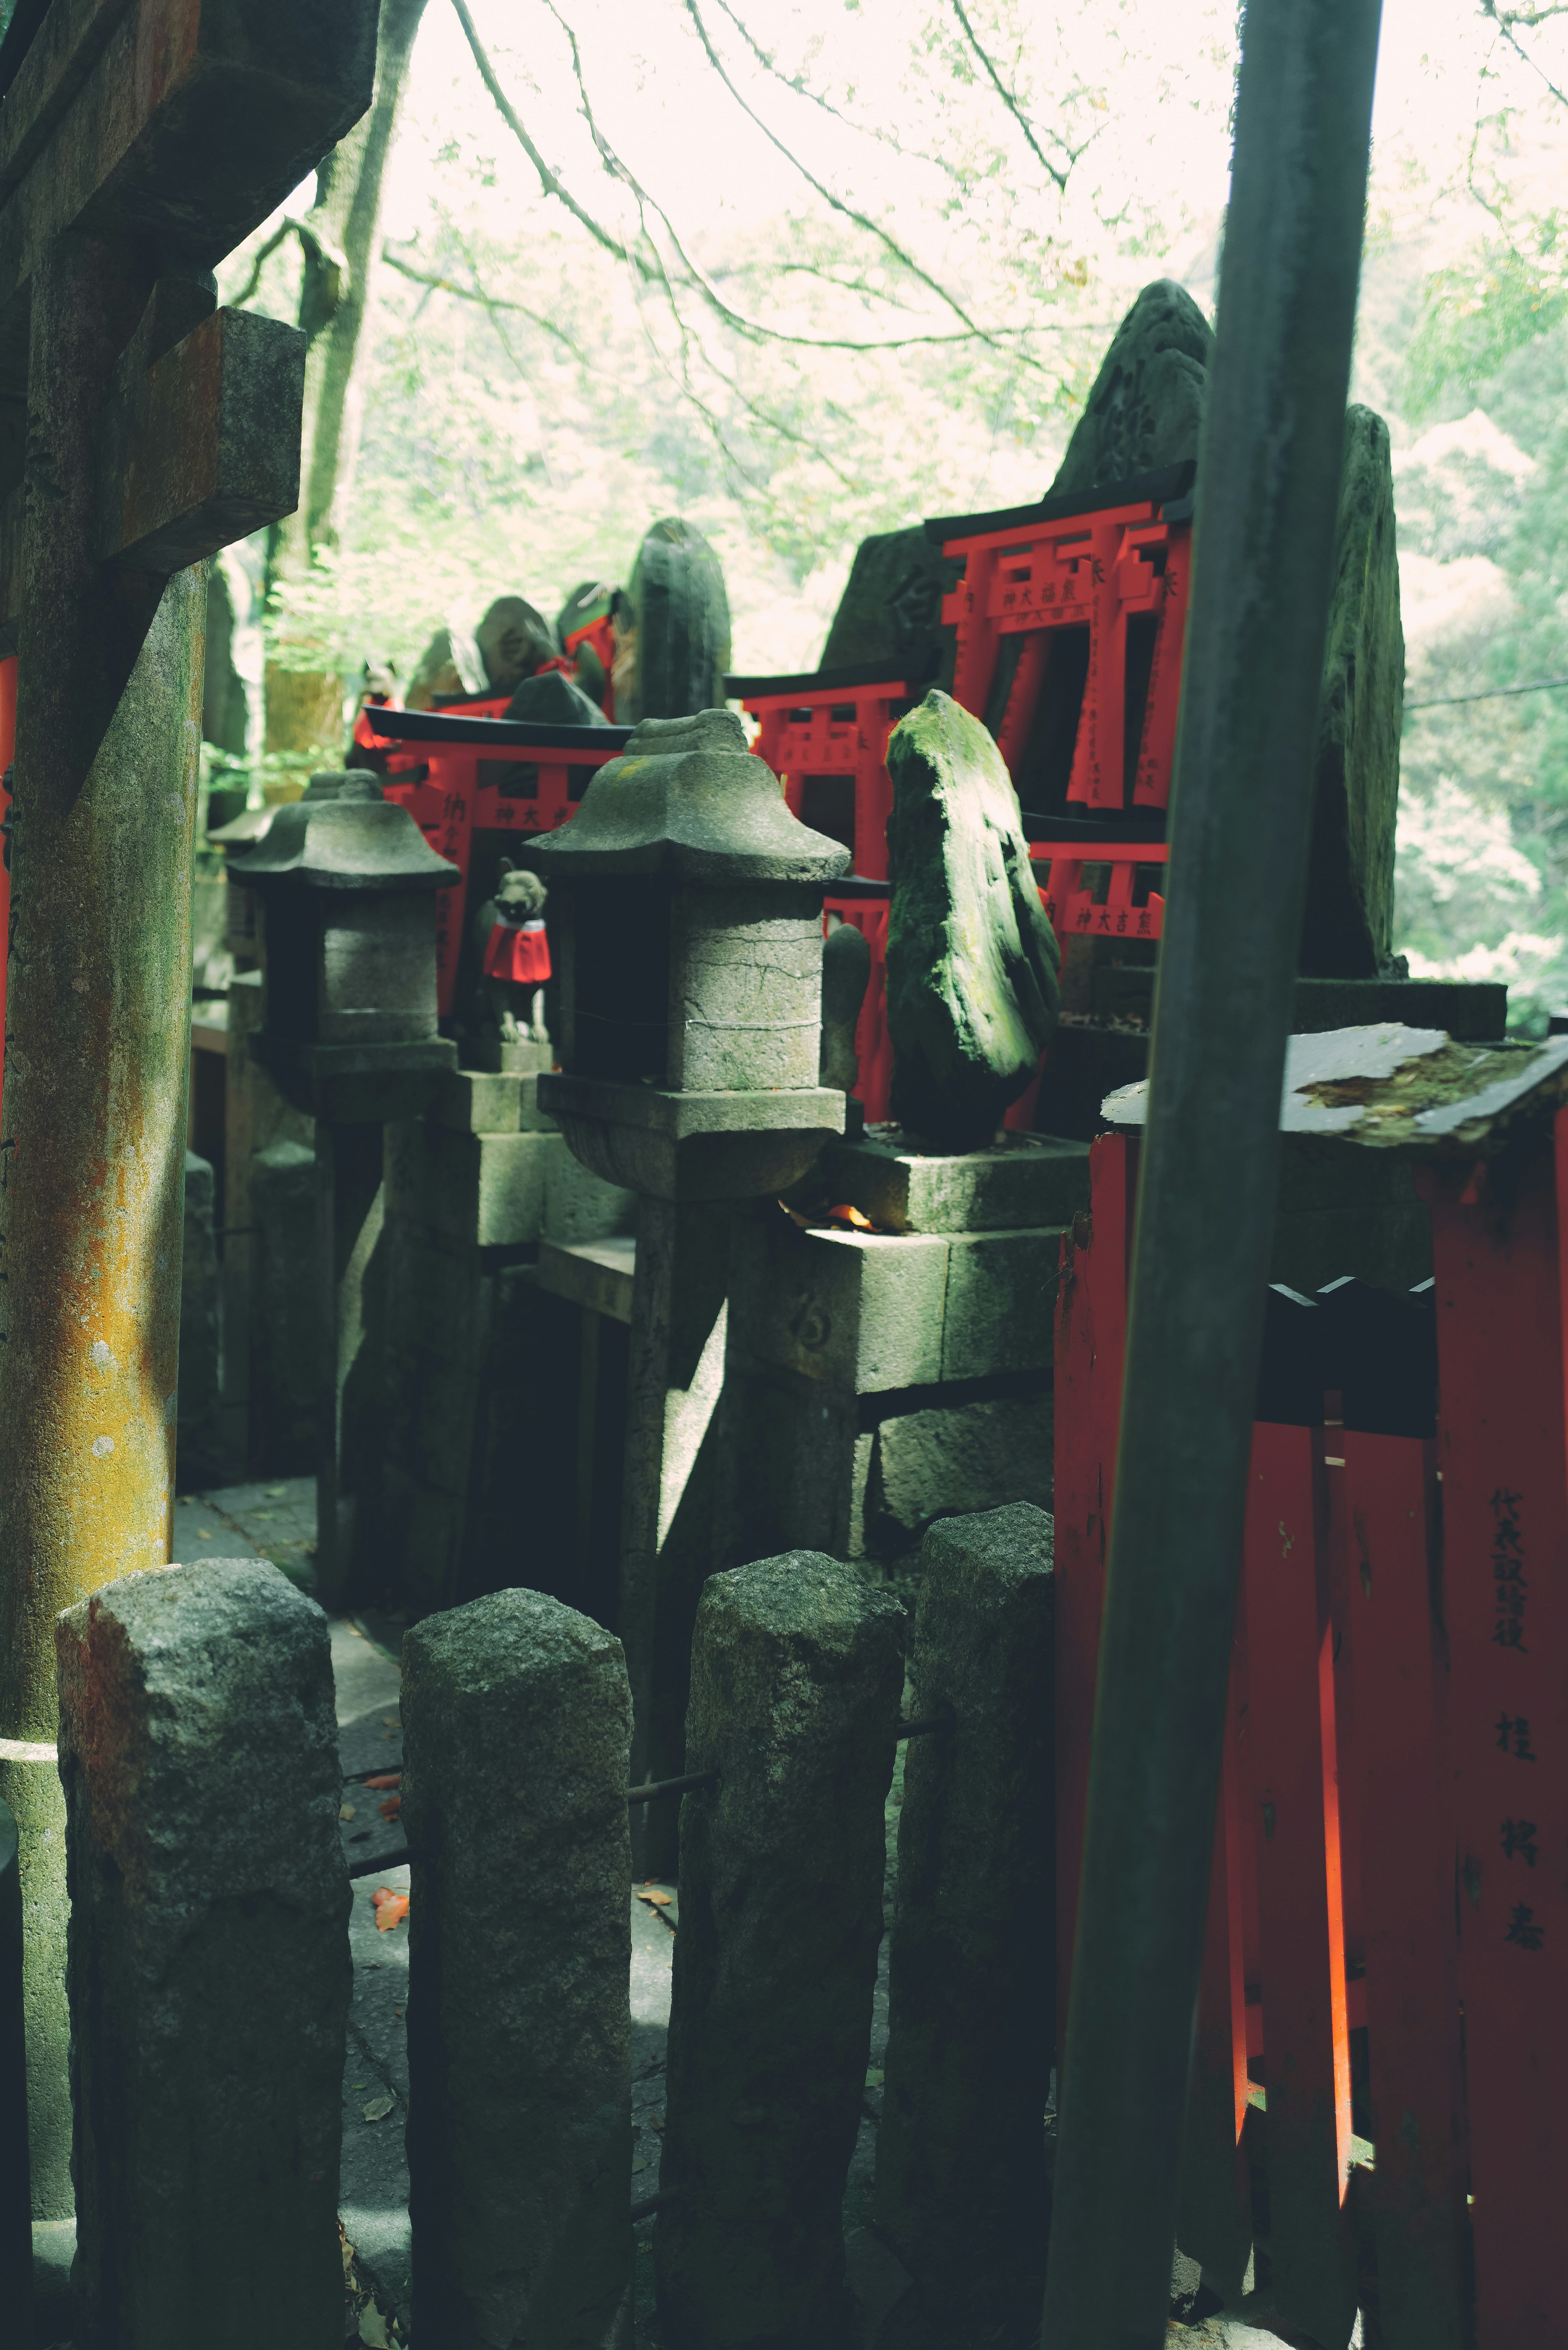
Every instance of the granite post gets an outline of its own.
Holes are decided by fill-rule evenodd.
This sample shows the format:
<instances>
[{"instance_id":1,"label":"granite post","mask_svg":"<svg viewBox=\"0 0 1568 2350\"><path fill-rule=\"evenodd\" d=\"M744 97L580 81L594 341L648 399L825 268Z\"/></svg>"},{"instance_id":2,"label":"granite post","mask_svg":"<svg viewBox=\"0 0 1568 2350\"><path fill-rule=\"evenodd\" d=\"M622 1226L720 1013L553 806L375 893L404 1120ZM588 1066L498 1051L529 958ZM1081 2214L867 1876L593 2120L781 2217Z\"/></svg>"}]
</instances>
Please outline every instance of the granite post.
<instances>
[{"instance_id":1,"label":"granite post","mask_svg":"<svg viewBox=\"0 0 1568 2350\"><path fill-rule=\"evenodd\" d=\"M16 1820L8 1806L0 1802L0 2299L26 2342L33 2311L32 2243L23 2008L23 1938L18 1838Z\"/></svg>"},{"instance_id":2,"label":"granite post","mask_svg":"<svg viewBox=\"0 0 1568 2350\"><path fill-rule=\"evenodd\" d=\"M411 1846L409 2157L419 2340L432 2350L619 2350L630 2341L629 1850L627 1800L631 1704L621 1643L587 1618L536 1590L507 1589L427 1619L406 1636L403 1652L403 1818Z\"/></svg>"},{"instance_id":3,"label":"granite post","mask_svg":"<svg viewBox=\"0 0 1568 2350\"><path fill-rule=\"evenodd\" d=\"M338 1836L339 1770L328 1632L323 1612L265 1561L221 1559L127 1575L64 1613L56 1626L70 1919L68 1958L78 2225L78 2350L203 2350L218 2327L228 2350L339 2350L344 2300L337 2230L342 2074L350 1975L347 1927L350 1899Z\"/></svg>"},{"instance_id":4,"label":"granite post","mask_svg":"<svg viewBox=\"0 0 1568 2350\"><path fill-rule=\"evenodd\" d=\"M927 1532L910 1666L912 1715L950 1718L950 1728L911 1742L907 1752L889 1970L889 2030L877 2158L875 2224L914 2277L917 2295L898 2313L898 2343L940 2350L1020 2350L1037 2336L1049 2220L1044 2126L1053 2054L1053 1520L1044 1511L1023 1503L939 1522Z\"/></svg>"},{"instance_id":5,"label":"granite post","mask_svg":"<svg viewBox=\"0 0 1568 2350\"><path fill-rule=\"evenodd\" d=\"M680 1926L674 1950L667 2119L656 2249L659 2314L672 2350L835 2350L853 2334L844 2263L841 2205L862 2106L882 1914L885 1796L890 1781L902 1679L903 1612L896 1598L824 1555L796 1551L711 1577L698 1606L687 1731L687 1769L718 1773L718 1784L689 1794L681 1803Z\"/></svg>"}]
</instances>

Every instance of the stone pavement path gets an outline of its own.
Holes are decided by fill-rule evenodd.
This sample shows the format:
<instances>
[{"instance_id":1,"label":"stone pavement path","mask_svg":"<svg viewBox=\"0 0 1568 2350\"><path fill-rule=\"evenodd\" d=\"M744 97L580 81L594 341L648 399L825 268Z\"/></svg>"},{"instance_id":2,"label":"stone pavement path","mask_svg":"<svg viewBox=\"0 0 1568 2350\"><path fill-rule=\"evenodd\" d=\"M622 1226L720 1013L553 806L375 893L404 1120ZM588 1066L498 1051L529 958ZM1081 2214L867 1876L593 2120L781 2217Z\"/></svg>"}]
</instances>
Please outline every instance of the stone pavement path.
<instances>
[{"instance_id":1,"label":"stone pavement path","mask_svg":"<svg viewBox=\"0 0 1568 2350\"><path fill-rule=\"evenodd\" d=\"M411 2272L404 2135L408 2086L405 2024L409 1945L406 1921L379 1930L374 1900L379 1888L407 1892L410 1872L394 1860L402 1841L397 1820L380 1815L387 1794L345 1784L341 1828L349 1862L387 1852L388 1866L355 1881L350 1931L354 1980L344 2085L340 2210L348 2241L407 2331L411 2325ZM680 1918L675 1887L650 1884L631 1890L632 2205L635 2211L659 2192L672 1950ZM313 1480L296 1479L229 1488L176 1502L174 1557L265 1555L307 1589L313 1578L315 1492ZM398 1770L402 1758L396 1627L340 1617L330 1626L344 1778ZM870 2334L909 2284L905 2271L867 2231L888 2024L886 1941L880 1961L863 2115L844 2205L851 2277ZM1229 2315L1168 2330L1169 2350L1288 2350L1279 2337ZM653 2310L651 2211L636 2224L638 2283L636 2350L662 2350ZM888 1805L889 1904L903 1775L901 1752ZM504 1774L497 1773L496 1801L508 1800ZM653 1890L670 1897L659 1904L638 1897Z\"/></svg>"}]
</instances>

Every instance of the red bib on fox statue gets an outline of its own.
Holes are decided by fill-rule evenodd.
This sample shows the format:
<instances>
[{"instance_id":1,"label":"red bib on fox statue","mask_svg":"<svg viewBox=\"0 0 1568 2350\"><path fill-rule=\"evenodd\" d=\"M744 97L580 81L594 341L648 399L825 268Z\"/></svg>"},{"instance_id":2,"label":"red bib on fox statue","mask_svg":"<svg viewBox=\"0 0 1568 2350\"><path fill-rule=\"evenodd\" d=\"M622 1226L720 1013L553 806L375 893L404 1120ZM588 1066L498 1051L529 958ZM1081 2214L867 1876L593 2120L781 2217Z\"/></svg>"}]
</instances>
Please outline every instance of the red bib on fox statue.
<instances>
[{"instance_id":1,"label":"red bib on fox statue","mask_svg":"<svg viewBox=\"0 0 1568 2350\"><path fill-rule=\"evenodd\" d=\"M483 963L483 976L533 987L541 986L550 979L552 970L545 921L541 919L531 919L515 927L503 918L495 920L485 945Z\"/></svg>"}]
</instances>

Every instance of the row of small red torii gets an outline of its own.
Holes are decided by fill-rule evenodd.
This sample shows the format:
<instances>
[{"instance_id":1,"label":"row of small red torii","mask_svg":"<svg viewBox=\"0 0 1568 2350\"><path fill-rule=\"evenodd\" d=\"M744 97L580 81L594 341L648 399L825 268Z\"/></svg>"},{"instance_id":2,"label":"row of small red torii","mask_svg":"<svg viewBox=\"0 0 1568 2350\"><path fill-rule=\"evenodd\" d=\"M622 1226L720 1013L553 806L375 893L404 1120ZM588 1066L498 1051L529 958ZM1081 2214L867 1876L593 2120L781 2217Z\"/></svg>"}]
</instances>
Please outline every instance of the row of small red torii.
<instances>
[{"instance_id":1,"label":"row of small red torii","mask_svg":"<svg viewBox=\"0 0 1568 2350\"><path fill-rule=\"evenodd\" d=\"M1568 2070L1568 1459L1564 1411L1568 1281L1568 1110L1503 1196L1488 1164L1434 1165L1418 1179L1431 1211L1438 1398L1435 1438L1375 1434L1334 1424L1256 1426L1181 2209L1181 2248L1234 2282L1253 2240L1243 2133L1249 2101L1265 2100L1272 2293L1282 2319L1324 2345L1348 2342L1356 2307L1353 2165L1375 2225L1382 2338L1392 2350L1558 2350L1565 2336L1560 2253L1568 2178L1562 2105ZM1109 1134L1092 1145L1092 1209L1065 1244L1057 1314L1055 1512L1059 2031L1066 2017L1121 1385L1138 1142ZM1349 2033L1367 2026L1376 2152L1352 2137ZM1473 2252L1473 2334L1465 2314Z\"/></svg>"},{"instance_id":2,"label":"row of small red torii","mask_svg":"<svg viewBox=\"0 0 1568 2350\"><path fill-rule=\"evenodd\" d=\"M941 613L956 635L953 697L979 716L998 701L997 743L1011 773L1021 782L1058 637L1070 629L1083 645L1081 702L1074 679L1067 718L1074 745L1065 800L1081 837L1032 842L1044 903L1057 931L1158 940L1163 928L1164 898L1151 887L1168 856L1163 840L1125 838L1128 624L1147 615L1152 641L1132 775L1131 810L1154 817L1168 806L1175 740L1190 552L1190 465L1112 491L926 527L963 570ZM827 895L826 916L860 927L872 948L872 972L857 1029L858 1095L872 1123L888 1117L891 1074L884 983L888 906L888 733L923 687L887 664L825 676L725 681L760 726L754 748L779 775L793 811L813 821L815 785L852 777L853 879ZM524 836L555 828L573 814L590 775L621 747L622 731L552 728L552 742L460 739L462 720L500 720L506 697L477 698L426 723L431 739L417 740L418 718L362 714L359 737L389 754L387 789L409 806L436 850L468 875L476 831ZM439 1009L455 1013L466 893L452 892L438 913ZM1033 1115L1033 1087L1009 1113L1008 1124L1026 1130ZM1107 838L1094 839L1092 819L1103 814Z\"/></svg>"}]
</instances>

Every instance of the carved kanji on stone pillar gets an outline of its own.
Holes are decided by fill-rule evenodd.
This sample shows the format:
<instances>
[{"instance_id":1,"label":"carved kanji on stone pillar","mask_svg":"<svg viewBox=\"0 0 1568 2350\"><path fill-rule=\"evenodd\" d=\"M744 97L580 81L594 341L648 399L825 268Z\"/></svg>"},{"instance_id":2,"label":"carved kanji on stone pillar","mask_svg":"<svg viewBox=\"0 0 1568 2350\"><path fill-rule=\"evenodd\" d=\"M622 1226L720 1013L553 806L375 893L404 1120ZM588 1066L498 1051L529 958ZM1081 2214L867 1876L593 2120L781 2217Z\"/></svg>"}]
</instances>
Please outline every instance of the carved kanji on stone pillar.
<instances>
[{"instance_id":1,"label":"carved kanji on stone pillar","mask_svg":"<svg viewBox=\"0 0 1568 2350\"><path fill-rule=\"evenodd\" d=\"M43 2219L71 2210L64 1957L64 1812L55 1767L54 1616L119 1575L166 1560L172 1471L190 985L190 885L202 680L203 559L297 504L305 338L289 326L216 307L212 267L277 205L367 108L373 88L378 0L55 0L16 14L0 49L0 653L18 653L5 1089L0 1123L0 1792L17 1813L27 1894L26 1994L34 2210Z\"/></svg>"}]
</instances>

